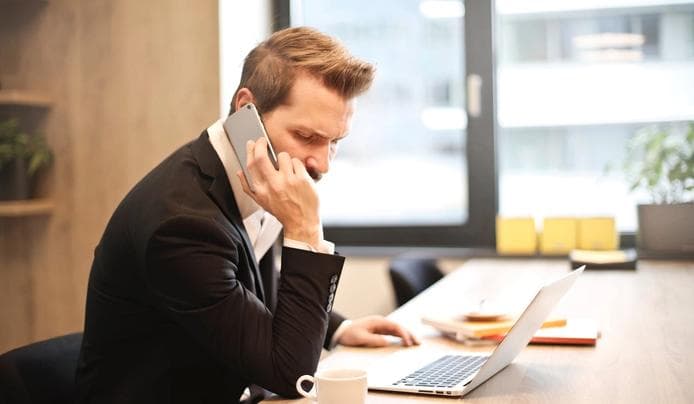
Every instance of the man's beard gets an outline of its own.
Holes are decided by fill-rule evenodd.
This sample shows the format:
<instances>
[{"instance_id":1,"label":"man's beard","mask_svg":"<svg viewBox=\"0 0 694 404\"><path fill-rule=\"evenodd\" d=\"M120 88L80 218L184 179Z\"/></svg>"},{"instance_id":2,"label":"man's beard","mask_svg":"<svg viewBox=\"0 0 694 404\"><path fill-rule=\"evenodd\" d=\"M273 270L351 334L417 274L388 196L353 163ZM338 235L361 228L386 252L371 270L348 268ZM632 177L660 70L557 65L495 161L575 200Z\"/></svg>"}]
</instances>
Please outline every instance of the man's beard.
<instances>
[{"instance_id":1,"label":"man's beard","mask_svg":"<svg viewBox=\"0 0 694 404\"><path fill-rule=\"evenodd\" d=\"M322 174L312 169L308 169L307 172L316 183L320 181L322 177Z\"/></svg>"}]
</instances>

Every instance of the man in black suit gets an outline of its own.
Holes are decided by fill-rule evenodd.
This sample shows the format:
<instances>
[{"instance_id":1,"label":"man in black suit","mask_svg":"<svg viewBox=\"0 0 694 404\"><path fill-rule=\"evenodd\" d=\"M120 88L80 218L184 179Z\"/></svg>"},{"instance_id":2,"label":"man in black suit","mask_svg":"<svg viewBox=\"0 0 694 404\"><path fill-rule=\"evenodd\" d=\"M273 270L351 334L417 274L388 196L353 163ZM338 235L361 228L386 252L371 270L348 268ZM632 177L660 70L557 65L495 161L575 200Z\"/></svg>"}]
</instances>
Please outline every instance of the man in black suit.
<instances>
[{"instance_id":1,"label":"man in black suit","mask_svg":"<svg viewBox=\"0 0 694 404\"><path fill-rule=\"evenodd\" d=\"M196 139L177 150L137 183L116 209L96 249L89 282L84 335L77 375L78 402L138 402L227 403L241 400L246 388L253 384L287 397L296 397L294 383L300 375L314 373L322 347L329 348L334 344L380 346L387 344L382 334L398 335L407 346L418 342L409 332L377 315L349 322L331 310L344 259L334 253L334 246L323 239L315 182L328 170L339 141L347 134L353 110L353 99L368 89L373 77L373 66L354 58L330 37L305 27L279 31L255 48L246 58L240 84L232 103L232 112L250 102L256 104L278 156L279 170L275 169L267 156L265 139L247 144L247 157L253 183L252 193L222 127L222 120L214 123ZM272 246L282 230L283 234L280 274L275 267Z\"/></svg>"}]
</instances>

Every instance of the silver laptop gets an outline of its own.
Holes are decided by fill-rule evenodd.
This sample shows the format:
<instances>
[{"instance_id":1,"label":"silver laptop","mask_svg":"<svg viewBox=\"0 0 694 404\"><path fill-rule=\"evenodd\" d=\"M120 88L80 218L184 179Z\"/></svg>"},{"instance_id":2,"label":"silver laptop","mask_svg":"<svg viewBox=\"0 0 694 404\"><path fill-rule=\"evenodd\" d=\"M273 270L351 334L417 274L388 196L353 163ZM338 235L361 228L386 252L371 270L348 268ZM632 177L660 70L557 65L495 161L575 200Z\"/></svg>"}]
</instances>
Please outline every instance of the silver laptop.
<instances>
[{"instance_id":1,"label":"silver laptop","mask_svg":"<svg viewBox=\"0 0 694 404\"><path fill-rule=\"evenodd\" d=\"M403 350L390 355L377 366L368 370L368 389L422 394L452 396L464 396L510 364L513 360L528 343L555 306L573 284L586 267L582 266L569 274L541 288L503 340L490 355L468 354L461 354L457 351L440 353L432 360L432 353L423 353L419 350Z\"/></svg>"}]
</instances>

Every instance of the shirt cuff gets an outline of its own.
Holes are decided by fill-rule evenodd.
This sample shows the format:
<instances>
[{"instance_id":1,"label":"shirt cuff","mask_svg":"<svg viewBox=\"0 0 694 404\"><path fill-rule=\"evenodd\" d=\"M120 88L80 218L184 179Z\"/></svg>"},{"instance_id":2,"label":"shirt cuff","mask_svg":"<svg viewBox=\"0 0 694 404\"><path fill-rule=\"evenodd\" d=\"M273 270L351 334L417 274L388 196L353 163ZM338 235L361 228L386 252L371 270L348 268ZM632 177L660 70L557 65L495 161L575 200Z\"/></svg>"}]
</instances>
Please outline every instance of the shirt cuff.
<instances>
[{"instance_id":1,"label":"shirt cuff","mask_svg":"<svg viewBox=\"0 0 694 404\"><path fill-rule=\"evenodd\" d=\"M334 255L335 247L334 243L325 240L321 240L318 249L314 248L313 246L308 243L303 242L287 238L284 238L283 245L286 247L304 250L313 252Z\"/></svg>"},{"instance_id":2,"label":"shirt cuff","mask_svg":"<svg viewBox=\"0 0 694 404\"><path fill-rule=\"evenodd\" d=\"M344 332L345 330L352 322L351 320L344 320L338 327L333 334L333 335L330 342L330 349L334 348L337 345L340 338Z\"/></svg>"}]
</instances>

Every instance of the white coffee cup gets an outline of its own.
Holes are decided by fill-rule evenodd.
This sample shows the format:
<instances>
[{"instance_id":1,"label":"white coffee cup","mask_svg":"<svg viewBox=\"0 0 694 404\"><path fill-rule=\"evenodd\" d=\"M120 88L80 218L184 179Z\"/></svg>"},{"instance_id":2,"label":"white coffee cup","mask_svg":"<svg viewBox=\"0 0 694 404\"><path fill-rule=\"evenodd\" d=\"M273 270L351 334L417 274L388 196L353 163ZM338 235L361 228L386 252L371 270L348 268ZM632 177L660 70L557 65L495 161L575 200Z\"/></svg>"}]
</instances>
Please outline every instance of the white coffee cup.
<instances>
[{"instance_id":1,"label":"white coffee cup","mask_svg":"<svg viewBox=\"0 0 694 404\"><path fill-rule=\"evenodd\" d=\"M307 375L300 376L296 383L296 390L303 396L321 404L361 404L365 403L367 391L367 374L365 370L351 369L328 369L317 372L315 376ZM313 389L309 392L305 391L301 384L305 381L311 381L314 385Z\"/></svg>"}]
</instances>

